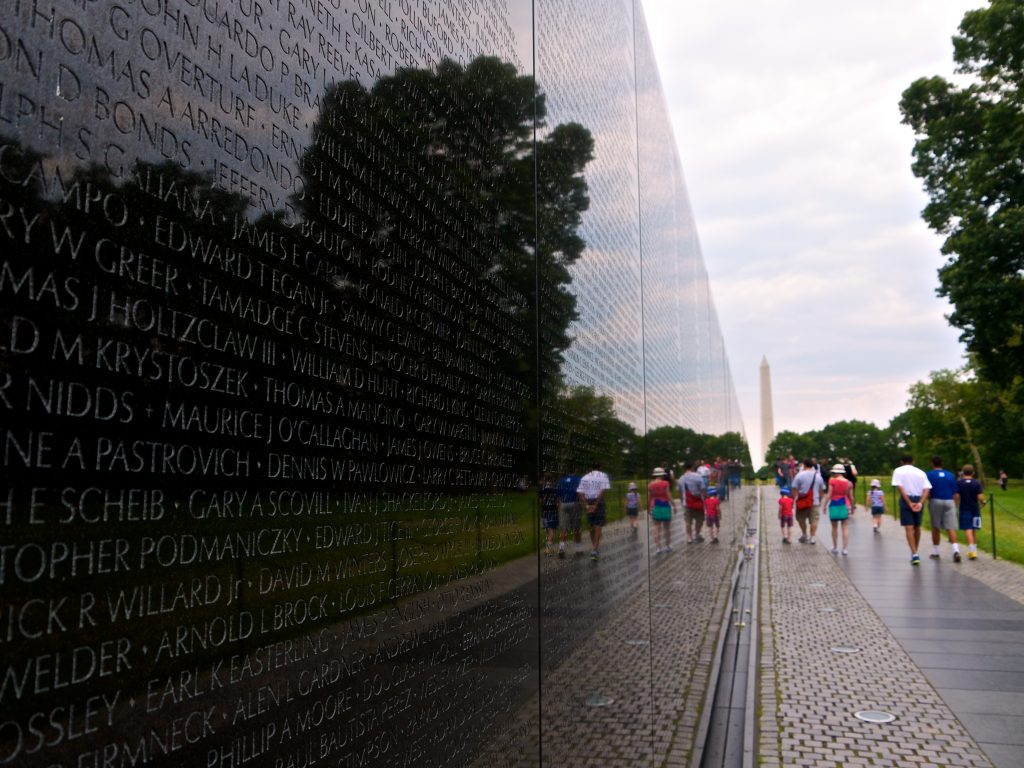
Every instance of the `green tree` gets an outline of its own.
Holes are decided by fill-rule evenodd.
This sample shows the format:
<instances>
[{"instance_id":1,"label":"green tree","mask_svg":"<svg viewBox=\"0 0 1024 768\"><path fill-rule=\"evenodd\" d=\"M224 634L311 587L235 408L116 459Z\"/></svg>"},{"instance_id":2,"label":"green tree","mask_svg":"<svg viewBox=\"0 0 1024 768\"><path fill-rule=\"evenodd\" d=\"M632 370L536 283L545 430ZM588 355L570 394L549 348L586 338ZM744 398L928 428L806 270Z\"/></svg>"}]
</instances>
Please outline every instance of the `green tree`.
<instances>
[{"instance_id":1,"label":"green tree","mask_svg":"<svg viewBox=\"0 0 1024 768\"><path fill-rule=\"evenodd\" d=\"M940 77L920 78L904 91L900 105L904 122L917 134L912 170L923 182L930 199L922 214L929 227L946 237L942 251L949 258L939 272L939 294L948 297L955 308L948 320L961 331L961 339L975 355L985 377L1006 385L1024 374L1024 96L1024 5L1018 0L991 0L989 7L967 12L953 41L957 73L970 76L967 85L955 85Z\"/></svg>"}]
</instances>

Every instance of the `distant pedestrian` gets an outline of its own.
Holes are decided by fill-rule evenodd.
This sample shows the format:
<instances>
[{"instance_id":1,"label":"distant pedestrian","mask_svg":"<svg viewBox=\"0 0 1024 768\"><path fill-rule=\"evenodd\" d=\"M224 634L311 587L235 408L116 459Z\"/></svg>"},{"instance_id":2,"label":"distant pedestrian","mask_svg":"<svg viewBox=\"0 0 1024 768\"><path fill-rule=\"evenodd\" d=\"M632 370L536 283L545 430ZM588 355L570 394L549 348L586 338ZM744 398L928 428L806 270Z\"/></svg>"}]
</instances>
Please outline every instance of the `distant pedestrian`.
<instances>
[{"instance_id":1,"label":"distant pedestrian","mask_svg":"<svg viewBox=\"0 0 1024 768\"><path fill-rule=\"evenodd\" d=\"M683 500L685 527L687 539L687 543L700 543L704 541L701 531L704 521L704 506L705 488L702 478L694 469L694 463L686 462L684 466L685 472L678 482L680 495Z\"/></svg>"},{"instance_id":2,"label":"distant pedestrian","mask_svg":"<svg viewBox=\"0 0 1024 768\"><path fill-rule=\"evenodd\" d=\"M778 513L782 537L782 542L785 546L791 544L791 537L794 519L794 501L791 495L791 488L784 486L780 490L780 497L778 503Z\"/></svg>"},{"instance_id":3,"label":"distant pedestrian","mask_svg":"<svg viewBox=\"0 0 1024 768\"><path fill-rule=\"evenodd\" d=\"M559 495L559 514L561 534L558 556L565 557L567 538L571 534L574 541L576 555L582 555L583 551L581 532L581 508L577 494L578 487L580 482L580 477L572 468L559 479L558 487Z\"/></svg>"},{"instance_id":4,"label":"distant pedestrian","mask_svg":"<svg viewBox=\"0 0 1024 768\"><path fill-rule=\"evenodd\" d=\"M1008 478L1008 474L1002 469L1000 469L998 477L999 484L1001 490L1005 492L1007 490Z\"/></svg>"},{"instance_id":5,"label":"distant pedestrian","mask_svg":"<svg viewBox=\"0 0 1024 768\"><path fill-rule=\"evenodd\" d=\"M929 558L936 560L940 558L941 531L946 530L952 549L953 562L961 563L961 555L957 537L958 515L955 501L958 485L957 479L953 473L944 469L941 457L935 456L931 459L932 469L926 473L931 486L928 502L932 542L933 548Z\"/></svg>"},{"instance_id":6,"label":"distant pedestrian","mask_svg":"<svg viewBox=\"0 0 1024 768\"><path fill-rule=\"evenodd\" d=\"M542 480L542 485L539 493L541 510L541 522L545 535L545 555L550 556L554 554L555 531L559 528L559 491L555 486L551 473L544 473Z\"/></svg>"},{"instance_id":7,"label":"distant pedestrian","mask_svg":"<svg viewBox=\"0 0 1024 768\"><path fill-rule=\"evenodd\" d=\"M625 506L627 517L634 535L638 534L639 524L639 517L640 497L636 483L630 482L625 498Z\"/></svg>"},{"instance_id":8,"label":"distant pedestrian","mask_svg":"<svg viewBox=\"0 0 1024 768\"><path fill-rule=\"evenodd\" d=\"M819 506L821 499L821 494L826 487L822 477L814 467L814 460L806 457L803 461L803 469L795 475L791 489L794 500L795 519L801 530L800 543L815 544L819 518Z\"/></svg>"},{"instance_id":9,"label":"distant pedestrian","mask_svg":"<svg viewBox=\"0 0 1024 768\"><path fill-rule=\"evenodd\" d=\"M856 504L856 489L858 474L857 469L850 458L845 458L840 462L843 464L844 472L844 477L852 483L853 489L853 497L854 501L850 510L851 514L855 512Z\"/></svg>"},{"instance_id":10,"label":"distant pedestrian","mask_svg":"<svg viewBox=\"0 0 1024 768\"><path fill-rule=\"evenodd\" d=\"M887 511L885 494L878 479L873 479L870 485L870 489L868 493L868 503L872 517L873 531L876 534L880 534L882 520Z\"/></svg>"},{"instance_id":11,"label":"distant pedestrian","mask_svg":"<svg viewBox=\"0 0 1024 768\"><path fill-rule=\"evenodd\" d=\"M842 540L842 556L848 556L849 526L849 519L850 513L853 508L853 483L845 477L845 470L843 464L837 464L832 467L828 488L828 510L831 528L833 546L831 550L832 554L839 554L839 534L841 526Z\"/></svg>"},{"instance_id":12,"label":"distant pedestrian","mask_svg":"<svg viewBox=\"0 0 1024 768\"><path fill-rule=\"evenodd\" d=\"M920 564L919 548L924 503L927 499L931 486L926 474L913 464L913 458L909 453L901 457L901 465L895 469L892 476L891 485L897 488L900 495L899 500L900 522L904 529L908 545L911 551L911 565L916 566Z\"/></svg>"},{"instance_id":13,"label":"distant pedestrian","mask_svg":"<svg viewBox=\"0 0 1024 768\"><path fill-rule=\"evenodd\" d=\"M957 499L959 507L959 528L965 532L969 547L968 559L974 561L977 557L977 545L976 536L981 527L981 508L985 503L985 499L982 485L974 476L975 469L972 465L968 464L962 467L962 477L957 483Z\"/></svg>"},{"instance_id":14,"label":"distant pedestrian","mask_svg":"<svg viewBox=\"0 0 1024 768\"><path fill-rule=\"evenodd\" d=\"M592 548L590 557L594 561L598 561L603 529L606 520L605 513L605 492L611 488L609 476L601 470L599 464L593 463L590 472L583 476L580 481L577 492L578 500L586 509L589 530Z\"/></svg>"},{"instance_id":15,"label":"distant pedestrian","mask_svg":"<svg viewBox=\"0 0 1024 768\"><path fill-rule=\"evenodd\" d=\"M661 467L656 467L652 473L652 480L648 485L648 493L650 514L654 524L654 537L656 549L656 554L668 553L672 551L671 542L671 525L673 510L671 491L667 470Z\"/></svg>"},{"instance_id":16,"label":"distant pedestrian","mask_svg":"<svg viewBox=\"0 0 1024 768\"><path fill-rule=\"evenodd\" d=\"M717 486L709 486L706 492L706 497L704 501L704 521L711 544L717 544L719 533L721 517L721 513L720 500L717 495L718 491Z\"/></svg>"}]
</instances>

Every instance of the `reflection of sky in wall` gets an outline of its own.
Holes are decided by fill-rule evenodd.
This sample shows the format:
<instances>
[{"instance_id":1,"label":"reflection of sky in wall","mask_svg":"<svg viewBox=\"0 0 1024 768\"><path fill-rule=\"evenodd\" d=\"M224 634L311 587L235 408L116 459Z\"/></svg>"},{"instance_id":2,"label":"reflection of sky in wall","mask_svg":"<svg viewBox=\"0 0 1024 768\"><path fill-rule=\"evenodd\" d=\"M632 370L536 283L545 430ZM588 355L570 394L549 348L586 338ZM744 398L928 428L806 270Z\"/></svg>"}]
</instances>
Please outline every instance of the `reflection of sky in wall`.
<instances>
[{"instance_id":1,"label":"reflection of sky in wall","mask_svg":"<svg viewBox=\"0 0 1024 768\"><path fill-rule=\"evenodd\" d=\"M599 393L614 396L619 416L636 428L643 429L643 394L637 216L636 140L631 7L622 0L604 0L600 2L542 3L537 4L537 79L547 96L549 126L576 121L591 131L595 142L594 157L585 171L591 207L584 215L580 234L588 245L572 271L579 319L570 330L575 342L567 355L564 373L570 385L593 386Z\"/></svg>"},{"instance_id":2,"label":"reflection of sky in wall","mask_svg":"<svg viewBox=\"0 0 1024 768\"><path fill-rule=\"evenodd\" d=\"M290 197L304 190L296 165L306 147L324 90L336 81L355 80L368 87L400 66L430 67L445 55L465 63L481 53L495 54L530 72L530 1L522 0L479 5L482 12L475 16L460 3L410 3L406 14L399 3L344 2L318 5L316 14L305 3L203 4L198 8L186 3L122 4L100 1L83 8L57 3L52 18L42 5L34 15L30 3L18 4L18 17L8 27L32 29L24 38L28 56L42 72L19 79L20 95L8 88L0 105L1 126L43 149L63 151L61 166L108 164L117 181L130 173L136 159L151 163L172 162L189 171L210 174L216 187L248 197L257 213L288 208Z\"/></svg>"}]
</instances>

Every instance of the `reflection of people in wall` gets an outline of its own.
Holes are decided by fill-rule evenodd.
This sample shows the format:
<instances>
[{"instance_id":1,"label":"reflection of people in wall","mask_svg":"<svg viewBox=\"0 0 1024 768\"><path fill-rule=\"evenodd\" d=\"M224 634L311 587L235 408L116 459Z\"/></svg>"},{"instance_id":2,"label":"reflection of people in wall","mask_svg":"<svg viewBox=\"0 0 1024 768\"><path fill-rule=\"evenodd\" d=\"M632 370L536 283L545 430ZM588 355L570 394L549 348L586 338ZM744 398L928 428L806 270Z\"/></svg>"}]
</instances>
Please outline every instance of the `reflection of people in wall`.
<instances>
[{"instance_id":1,"label":"reflection of people in wall","mask_svg":"<svg viewBox=\"0 0 1024 768\"><path fill-rule=\"evenodd\" d=\"M591 471L582 477L576 493L581 504L585 505L592 547L591 558L594 562L598 560L603 527L605 523L605 492L611 488L610 480L607 474L601 471L599 463L593 463Z\"/></svg>"},{"instance_id":2,"label":"reflection of people in wall","mask_svg":"<svg viewBox=\"0 0 1024 768\"><path fill-rule=\"evenodd\" d=\"M581 529L581 514L577 496L577 490L581 479L572 469L561 477L558 484L559 500L559 517L561 533L561 539L559 547L559 557L564 557L568 535L572 533L575 544L576 554L582 554Z\"/></svg>"},{"instance_id":3,"label":"reflection of people in wall","mask_svg":"<svg viewBox=\"0 0 1024 768\"><path fill-rule=\"evenodd\" d=\"M652 473L652 481L648 484L649 506L651 517L654 523L654 537L656 548L656 554L672 552L671 541L672 499L670 483L668 479L668 473L663 467L656 467Z\"/></svg>"},{"instance_id":4,"label":"reflection of people in wall","mask_svg":"<svg viewBox=\"0 0 1024 768\"><path fill-rule=\"evenodd\" d=\"M540 492L541 522L545 535L545 555L554 555L554 544L555 530L559 528L559 492L554 483L551 473L544 473Z\"/></svg>"},{"instance_id":5,"label":"reflection of people in wall","mask_svg":"<svg viewBox=\"0 0 1024 768\"><path fill-rule=\"evenodd\" d=\"M626 513L630 523L632 534L637 535L639 528L639 517L640 497L636 483L631 482L628 487L625 500L625 505Z\"/></svg>"},{"instance_id":6,"label":"reflection of people in wall","mask_svg":"<svg viewBox=\"0 0 1024 768\"><path fill-rule=\"evenodd\" d=\"M684 474L678 483L681 497L683 498L684 506L685 526L688 543L699 543L704 541L701 531L704 521L704 507L705 487L704 482L700 474L694 470L694 462L686 461Z\"/></svg>"}]
</instances>

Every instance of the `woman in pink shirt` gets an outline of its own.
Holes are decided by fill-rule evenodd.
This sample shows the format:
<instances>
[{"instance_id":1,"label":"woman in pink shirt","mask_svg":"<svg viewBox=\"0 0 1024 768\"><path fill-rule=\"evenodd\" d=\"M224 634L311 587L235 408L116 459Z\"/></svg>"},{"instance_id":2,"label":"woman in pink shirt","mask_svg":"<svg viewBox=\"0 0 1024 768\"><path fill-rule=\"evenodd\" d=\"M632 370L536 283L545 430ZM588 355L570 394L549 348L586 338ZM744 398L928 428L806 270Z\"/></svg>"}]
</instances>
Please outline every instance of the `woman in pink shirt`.
<instances>
[{"instance_id":1,"label":"woman in pink shirt","mask_svg":"<svg viewBox=\"0 0 1024 768\"><path fill-rule=\"evenodd\" d=\"M666 470L657 466L652 473L653 480L648 484L649 502L649 507L654 524L654 536L657 554L672 552L671 541L671 523L673 507L672 503L671 488Z\"/></svg>"},{"instance_id":2,"label":"woman in pink shirt","mask_svg":"<svg viewBox=\"0 0 1024 768\"><path fill-rule=\"evenodd\" d=\"M842 556L848 555L848 549L849 531L848 527L850 510L854 509L853 484L845 478L845 467L841 464L835 464L831 470L831 477L828 483L828 506L829 518L831 522L833 546L831 550L832 554L838 554L838 529L841 522L842 528Z\"/></svg>"}]
</instances>

